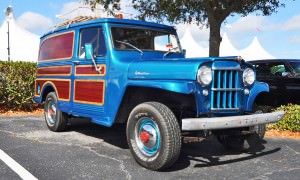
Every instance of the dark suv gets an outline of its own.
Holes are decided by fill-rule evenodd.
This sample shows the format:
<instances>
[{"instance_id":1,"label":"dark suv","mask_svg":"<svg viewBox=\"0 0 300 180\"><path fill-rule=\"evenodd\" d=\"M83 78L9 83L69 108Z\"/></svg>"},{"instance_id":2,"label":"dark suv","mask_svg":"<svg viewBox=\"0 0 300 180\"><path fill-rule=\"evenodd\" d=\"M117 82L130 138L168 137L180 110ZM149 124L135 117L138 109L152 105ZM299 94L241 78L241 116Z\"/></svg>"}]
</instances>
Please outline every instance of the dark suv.
<instances>
[{"instance_id":1,"label":"dark suv","mask_svg":"<svg viewBox=\"0 0 300 180\"><path fill-rule=\"evenodd\" d=\"M292 59L275 59L271 60L261 60L249 61L254 65L256 69L256 75L258 81L267 82L270 88L270 93L263 93L257 98L257 102L260 104L275 106L282 105L290 103L300 103L300 60Z\"/></svg>"}]
</instances>

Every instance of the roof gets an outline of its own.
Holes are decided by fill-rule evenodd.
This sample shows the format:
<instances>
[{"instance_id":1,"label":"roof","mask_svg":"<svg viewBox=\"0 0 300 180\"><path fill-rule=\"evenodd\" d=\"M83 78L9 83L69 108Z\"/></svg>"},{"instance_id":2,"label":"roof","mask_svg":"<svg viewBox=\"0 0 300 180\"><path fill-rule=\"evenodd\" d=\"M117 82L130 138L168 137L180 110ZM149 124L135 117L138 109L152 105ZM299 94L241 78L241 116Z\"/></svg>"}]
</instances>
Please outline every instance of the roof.
<instances>
[{"instance_id":1,"label":"roof","mask_svg":"<svg viewBox=\"0 0 300 180\"><path fill-rule=\"evenodd\" d=\"M233 46L228 37L227 33L224 33L222 39L221 43L220 44L220 56L241 56L241 53Z\"/></svg>"},{"instance_id":2,"label":"roof","mask_svg":"<svg viewBox=\"0 0 300 180\"><path fill-rule=\"evenodd\" d=\"M15 61L32 61L36 62L38 57L38 53L39 43L40 41L38 36L30 32L19 26L15 18L11 7L10 11L8 11L6 15L6 19L5 19L0 27L0 60L4 61L8 60L8 49L7 51L8 45L8 23L9 25L9 38L10 56L10 60Z\"/></svg>"},{"instance_id":3,"label":"roof","mask_svg":"<svg viewBox=\"0 0 300 180\"><path fill-rule=\"evenodd\" d=\"M189 27L187 25L186 31L184 35L180 40L182 48L187 50L186 52L186 56L187 58L192 57L208 57L208 51L207 51L196 42L192 36L191 32Z\"/></svg>"},{"instance_id":4,"label":"roof","mask_svg":"<svg viewBox=\"0 0 300 180\"><path fill-rule=\"evenodd\" d=\"M295 61L300 62L300 59L265 59L261 60L251 60L247 62L254 63L260 63L275 62L284 62L282 61L294 62Z\"/></svg>"},{"instance_id":5,"label":"roof","mask_svg":"<svg viewBox=\"0 0 300 180\"><path fill-rule=\"evenodd\" d=\"M268 53L261 45L257 37L254 37L254 38L251 43L248 47L240 51L241 53L243 58L248 61L252 60L267 59L275 59L275 57Z\"/></svg>"},{"instance_id":6,"label":"roof","mask_svg":"<svg viewBox=\"0 0 300 180\"><path fill-rule=\"evenodd\" d=\"M175 31L174 27L166 25L156 23L152 22L143 21L137 20L123 19L117 18L96 18L84 16L80 16L80 17L70 20L67 20L67 21L60 24L54 26L54 29L46 33L44 36L49 34L55 32L63 30L70 28L75 27L92 24L105 23L124 24L130 25L145 26L150 26L150 27L166 29L170 30Z\"/></svg>"}]
</instances>

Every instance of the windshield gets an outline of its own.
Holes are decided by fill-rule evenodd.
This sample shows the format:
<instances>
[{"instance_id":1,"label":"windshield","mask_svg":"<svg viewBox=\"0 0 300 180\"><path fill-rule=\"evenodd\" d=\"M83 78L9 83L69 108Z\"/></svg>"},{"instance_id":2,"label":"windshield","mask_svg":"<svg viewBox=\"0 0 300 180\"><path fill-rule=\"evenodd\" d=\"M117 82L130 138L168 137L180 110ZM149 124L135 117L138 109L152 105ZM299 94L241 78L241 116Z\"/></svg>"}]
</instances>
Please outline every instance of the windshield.
<instances>
[{"instance_id":1,"label":"windshield","mask_svg":"<svg viewBox=\"0 0 300 180\"><path fill-rule=\"evenodd\" d=\"M296 61L298 62L295 61L294 62L290 62L290 63L292 67L295 71L295 72L299 74L300 72L300 61Z\"/></svg>"},{"instance_id":2,"label":"windshield","mask_svg":"<svg viewBox=\"0 0 300 180\"><path fill-rule=\"evenodd\" d=\"M114 46L115 49L120 50L131 50L136 49L144 51L161 51L166 52L171 51L177 53L181 53L181 48L180 48L178 39L176 35L176 34L164 31L146 29L130 28L118 27L112 27L111 29Z\"/></svg>"}]
</instances>

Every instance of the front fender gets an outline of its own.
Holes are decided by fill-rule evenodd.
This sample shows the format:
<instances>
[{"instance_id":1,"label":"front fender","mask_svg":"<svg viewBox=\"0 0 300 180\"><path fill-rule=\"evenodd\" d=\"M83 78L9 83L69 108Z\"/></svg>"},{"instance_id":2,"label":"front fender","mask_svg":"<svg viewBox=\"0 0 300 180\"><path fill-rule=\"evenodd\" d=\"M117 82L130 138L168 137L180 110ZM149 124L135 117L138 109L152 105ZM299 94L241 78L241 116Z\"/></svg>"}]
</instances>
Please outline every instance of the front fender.
<instances>
[{"instance_id":1,"label":"front fender","mask_svg":"<svg viewBox=\"0 0 300 180\"><path fill-rule=\"evenodd\" d=\"M196 86L194 81L159 81L151 80L147 81L144 80L140 81L132 81L127 85L130 86L139 86L153 88L157 88L161 89L178 93L189 94L195 92Z\"/></svg>"},{"instance_id":2,"label":"front fender","mask_svg":"<svg viewBox=\"0 0 300 180\"><path fill-rule=\"evenodd\" d=\"M247 99L244 102L244 107L246 107L245 111L252 111L252 107L255 100L258 95L263 92L269 92L269 87L267 83L261 82L255 82L250 90L250 92Z\"/></svg>"}]
</instances>

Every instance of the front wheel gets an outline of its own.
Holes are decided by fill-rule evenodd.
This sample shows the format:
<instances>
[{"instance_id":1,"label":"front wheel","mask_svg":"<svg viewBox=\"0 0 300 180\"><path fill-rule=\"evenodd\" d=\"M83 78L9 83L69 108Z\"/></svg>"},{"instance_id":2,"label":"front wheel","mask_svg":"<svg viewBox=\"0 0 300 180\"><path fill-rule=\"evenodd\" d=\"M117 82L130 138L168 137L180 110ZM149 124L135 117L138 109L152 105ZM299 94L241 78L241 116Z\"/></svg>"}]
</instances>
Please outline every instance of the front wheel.
<instances>
[{"instance_id":1,"label":"front wheel","mask_svg":"<svg viewBox=\"0 0 300 180\"><path fill-rule=\"evenodd\" d=\"M158 170L166 168L172 165L178 158L180 153L181 147L181 137L179 125L175 116L171 110L166 106L160 103L156 102L146 102L148 103L143 103L135 107L130 114L127 124L126 132L128 144L133 155L136 161L141 165L149 169L154 170Z\"/></svg>"},{"instance_id":2,"label":"front wheel","mask_svg":"<svg viewBox=\"0 0 300 180\"><path fill-rule=\"evenodd\" d=\"M44 107L45 120L48 128L52 131L53 131L57 132L62 131L66 128L67 124L67 114L62 112L58 109L58 100L56 94L57 93L51 92L46 96Z\"/></svg>"}]
</instances>

